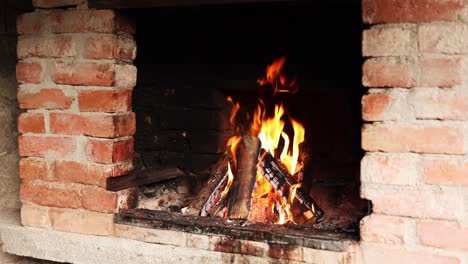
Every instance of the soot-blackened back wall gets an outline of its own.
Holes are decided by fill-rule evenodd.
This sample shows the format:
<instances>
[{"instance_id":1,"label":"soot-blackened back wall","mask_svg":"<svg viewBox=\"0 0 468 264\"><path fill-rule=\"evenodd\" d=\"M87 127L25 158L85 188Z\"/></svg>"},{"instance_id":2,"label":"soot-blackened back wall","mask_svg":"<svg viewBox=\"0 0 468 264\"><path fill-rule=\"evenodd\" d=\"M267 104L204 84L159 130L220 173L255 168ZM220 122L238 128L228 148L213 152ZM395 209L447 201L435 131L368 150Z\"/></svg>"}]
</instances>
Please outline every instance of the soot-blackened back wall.
<instances>
[{"instance_id":1,"label":"soot-blackened back wall","mask_svg":"<svg viewBox=\"0 0 468 264\"><path fill-rule=\"evenodd\" d=\"M133 11L137 24L138 55L136 62L138 69L138 82L134 92L133 104L137 117L136 152L141 155L146 166L179 166L186 169L198 171L206 169L224 149L225 143L234 129L228 122L230 106L225 100L229 95L246 107L254 105L260 96L266 102L283 102L290 115L304 124L306 128L306 141L302 147L307 158L305 183L325 210L332 209L336 214L359 218L366 206L359 200L359 163L362 156L360 145L360 131L361 121L360 100L363 90L361 84L361 17L359 1L354 5L351 1L316 4L299 1L290 3L165 8ZM273 97L270 90L257 86L256 79L265 75L265 69L276 57L287 56L286 72L298 76L300 90L298 94L281 94Z\"/></svg>"}]
</instances>

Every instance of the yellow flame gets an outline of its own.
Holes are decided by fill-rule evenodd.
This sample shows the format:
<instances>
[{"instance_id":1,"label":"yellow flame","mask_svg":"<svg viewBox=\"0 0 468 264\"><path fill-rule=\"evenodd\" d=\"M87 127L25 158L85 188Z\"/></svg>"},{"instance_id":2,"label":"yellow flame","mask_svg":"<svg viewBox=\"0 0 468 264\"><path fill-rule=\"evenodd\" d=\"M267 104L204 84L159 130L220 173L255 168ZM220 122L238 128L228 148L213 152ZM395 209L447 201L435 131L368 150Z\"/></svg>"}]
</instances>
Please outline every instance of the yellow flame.
<instances>
[{"instance_id":1,"label":"yellow flame","mask_svg":"<svg viewBox=\"0 0 468 264\"><path fill-rule=\"evenodd\" d=\"M234 178L234 176L231 169L230 164L228 161L228 172L227 170L228 176L228 181L226 186L224 190L222 191L221 196L221 197L225 197L228 193L233 182Z\"/></svg>"},{"instance_id":2,"label":"yellow flame","mask_svg":"<svg viewBox=\"0 0 468 264\"><path fill-rule=\"evenodd\" d=\"M284 127L284 121L281 119L284 113L284 107L281 105L275 105L274 117L270 118L263 119L261 124L262 124L260 132L258 136L260 139L262 148L274 155L275 151L278 146L280 139L280 137Z\"/></svg>"},{"instance_id":3,"label":"yellow flame","mask_svg":"<svg viewBox=\"0 0 468 264\"><path fill-rule=\"evenodd\" d=\"M283 203L281 203L278 207L279 214L278 219L275 223L276 224L285 224L286 222L287 214L286 216L286 211L287 211L284 207L285 204Z\"/></svg>"},{"instance_id":4,"label":"yellow flame","mask_svg":"<svg viewBox=\"0 0 468 264\"><path fill-rule=\"evenodd\" d=\"M290 209L290 204L279 197L278 196L277 201L280 204L277 206L278 214L278 218L275 224L279 224L280 225L285 224L289 221L290 222L294 222L292 217L292 213Z\"/></svg>"},{"instance_id":5,"label":"yellow flame","mask_svg":"<svg viewBox=\"0 0 468 264\"><path fill-rule=\"evenodd\" d=\"M293 176L298 170L296 170L297 165L300 151L299 150L299 145L304 142L305 138L305 130L304 126L295 120L291 118L291 122L293 127L294 133L293 146L293 150L291 160L291 164L290 171Z\"/></svg>"},{"instance_id":6,"label":"yellow flame","mask_svg":"<svg viewBox=\"0 0 468 264\"><path fill-rule=\"evenodd\" d=\"M289 137L285 132L282 132L281 135L284 141L284 144L282 152L280 156L280 160L284 161L283 162L283 163L287 163L285 161L287 158L288 151L288 147L290 142Z\"/></svg>"},{"instance_id":7,"label":"yellow flame","mask_svg":"<svg viewBox=\"0 0 468 264\"><path fill-rule=\"evenodd\" d=\"M242 138L239 136L234 136L230 138L229 139L227 143L227 147L228 146L232 154L234 165L235 169L237 166L237 159L236 150L239 143Z\"/></svg>"},{"instance_id":8,"label":"yellow flame","mask_svg":"<svg viewBox=\"0 0 468 264\"><path fill-rule=\"evenodd\" d=\"M300 144L304 142L305 138L305 129L303 125L297 121L291 118L289 119L293 129L292 146L291 145L291 136L284 131L285 123L283 119L286 111L283 105L275 105L273 115L267 118L265 104L261 99L256 110L253 114L249 133L252 135L257 135L261 142L261 147L281 161L292 175L299 171L303 165L299 162ZM288 222L294 222L293 216L291 209L297 189L302 185L299 183L292 186L289 191L289 197L282 197L277 192L269 198L272 205L271 209L273 213L276 212L278 216L276 220L275 224L284 224ZM290 90L280 91L279 88L291 87L295 86L295 82L287 83L285 75L282 73L286 58L282 57L270 64L267 68L266 78L258 80L261 85L268 83L273 85L276 92L297 92L294 89ZM257 172L257 179L255 193L255 198L263 197L272 191L272 185ZM236 153L236 148L241 139L240 135L230 138L227 144L232 154L234 163L233 164L235 170L237 166ZM226 99L234 105L233 109L230 115L230 122L234 123L236 115L240 108L239 103L235 103L230 96ZM228 165L228 184L222 194L226 196L234 178L230 165ZM282 138L283 147L279 157L276 157L276 151L280 143Z\"/></svg>"},{"instance_id":9,"label":"yellow flame","mask_svg":"<svg viewBox=\"0 0 468 264\"><path fill-rule=\"evenodd\" d=\"M295 195L297 190L301 185L301 183L298 183L292 186L291 187L289 195L289 203L291 203L291 205L294 201Z\"/></svg>"}]
</instances>

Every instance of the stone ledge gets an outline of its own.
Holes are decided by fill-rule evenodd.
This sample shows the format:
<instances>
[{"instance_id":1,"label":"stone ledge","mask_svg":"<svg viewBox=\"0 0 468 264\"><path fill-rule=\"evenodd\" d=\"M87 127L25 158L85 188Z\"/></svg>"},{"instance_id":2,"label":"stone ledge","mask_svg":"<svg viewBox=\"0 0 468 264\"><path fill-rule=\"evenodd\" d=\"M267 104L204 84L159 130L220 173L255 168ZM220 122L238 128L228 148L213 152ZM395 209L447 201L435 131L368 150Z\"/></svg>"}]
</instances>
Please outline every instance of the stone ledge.
<instances>
[{"instance_id":1,"label":"stone ledge","mask_svg":"<svg viewBox=\"0 0 468 264\"><path fill-rule=\"evenodd\" d=\"M19 211L12 211L6 213L2 211L0 218L0 239L3 251L11 254L55 261L79 264L103 264L108 263L131 264L137 263L142 264L167 263L245 263L304 263L302 262L282 260L271 258L212 251L202 249L194 247L168 245L144 242L122 238L86 235L57 231L43 228L27 227L19 225ZM307 260L303 259L308 263L343 263L350 263L350 253L325 251L318 250L321 252L313 252Z\"/></svg>"},{"instance_id":2,"label":"stone ledge","mask_svg":"<svg viewBox=\"0 0 468 264\"><path fill-rule=\"evenodd\" d=\"M133 226L142 227L153 230L162 230L197 234L209 237L212 236L224 237L231 240L246 240L258 242L262 242L267 245L271 244L284 245L288 247L301 247L327 251L346 252L350 246L358 242L359 235L355 232L337 232L319 229L306 225L272 225L260 223L246 223L238 222L212 217L190 216L175 213L142 209L132 209L122 213L116 214L114 218L115 223Z\"/></svg>"}]
</instances>

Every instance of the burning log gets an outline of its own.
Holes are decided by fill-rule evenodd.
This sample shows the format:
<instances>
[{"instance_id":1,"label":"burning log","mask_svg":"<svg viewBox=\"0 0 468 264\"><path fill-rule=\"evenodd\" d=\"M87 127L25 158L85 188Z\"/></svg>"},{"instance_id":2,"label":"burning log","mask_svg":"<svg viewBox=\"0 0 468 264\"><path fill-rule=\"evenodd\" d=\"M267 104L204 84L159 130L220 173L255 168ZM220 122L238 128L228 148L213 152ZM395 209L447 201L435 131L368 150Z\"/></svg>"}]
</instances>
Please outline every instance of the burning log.
<instances>
[{"instance_id":1,"label":"burning log","mask_svg":"<svg viewBox=\"0 0 468 264\"><path fill-rule=\"evenodd\" d=\"M277 161L270 153L262 149L260 160L258 167L261 173L267 180L280 194L283 200L287 201L290 196L293 196L296 201L294 204L303 208L302 209L294 210L294 218L297 223L302 224L308 223L309 224L314 222L322 217L324 213L313 199L300 187L297 186L298 182L288 171L281 162Z\"/></svg>"},{"instance_id":2,"label":"burning log","mask_svg":"<svg viewBox=\"0 0 468 264\"><path fill-rule=\"evenodd\" d=\"M257 166L261 145L260 139L254 136L248 135L244 135L240 141L236 149L236 158L237 162L234 180L231 187L228 204L228 215L229 219L243 220L247 220L250 211L253 191L255 185L257 172Z\"/></svg>"},{"instance_id":3,"label":"burning log","mask_svg":"<svg viewBox=\"0 0 468 264\"><path fill-rule=\"evenodd\" d=\"M217 215L220 210L222 210L223 204L225 205L226 196L222 194L226 187L228 183L228 173L225 173L224 177L222 179L208 198L206 202L201 209L200 214L201 216L216 215Z\"/></svg>"},{"instance_id":4,"label":"burning log","mask_svg":"<svg viewBox=\"0 0 468 264\"><path fill-rule=\"evenodd\" d=\"M227 183L227 177L228 165L231 159L231 155L225 153L218 161L215 165L212 171L211 175L205 185L202 189L192 201L188 207L191 214L200 214L203 207L205 213L203 214L208 214L219 198L220 194L226 185Z\"/></svg>"}]
</instances>

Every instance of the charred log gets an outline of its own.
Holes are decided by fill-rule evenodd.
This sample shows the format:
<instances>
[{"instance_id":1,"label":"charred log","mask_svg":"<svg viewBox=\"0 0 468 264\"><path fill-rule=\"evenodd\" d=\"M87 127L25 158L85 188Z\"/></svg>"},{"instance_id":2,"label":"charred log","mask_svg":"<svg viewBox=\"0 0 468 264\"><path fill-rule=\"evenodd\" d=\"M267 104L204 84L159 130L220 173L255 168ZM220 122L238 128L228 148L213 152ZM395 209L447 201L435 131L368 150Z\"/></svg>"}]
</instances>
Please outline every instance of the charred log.
<instances>
[{"instance_id":1,"label":"charred log","mask_svg":"<svg viewBox=\"0 0 468 264\"><path fill-rule=\"evenodd\" d=\"M203 206L200 211L200 215L202 216L215 215L222 209L222 204L225 204L226 196L222 196L222 191L226 188L228 181L228 173L226 172L224 176L217 186L215 188L204 205Z\"/></svg>"},{"instance_id":2,"label":"charred log","mask_svg":"<svg viewBox=\"0 0 468 264\"><path fill-rule=\"evenodd\" d=\"M293 205L296 207L293 211L294 213L295 221L300 224L304 224L306 223L310 224L321 218L324 213L318 205L301 187L297 187L298 182L288 171L281 162L277 161L270 153L262 149L261 151L261 155L258 167L261 173L281 196L283 200L287 201L290 196L290 192L294 191L293 196L295 201Z\"/></svg>"},{"instance_id":3,"label":"charred log","mask_svg":"<svg viewBox=\"0 0 468 264\"><path fill-rule=\"evenodd\" d=\"M214 166L212 170L211 174L204 186L201 190L191 202L188 207L191 214L200 214L202 208L206 207L205 210L208 214L211 208L204 206L206 205L210 198L215 199L219 197L213 197L215 192L219 192L219 194L223 189L223 184L225 187L226 183L223 183L223 178L227 183L227 177L228 163L230 162L231 158L230 154L224 153L218 161ZM220 189L221 191L216 191ZM216 202L213 203L216 204Z\"/></svg>"},{"instance_id":4,"label":"charred log","mask_svg":"<svg viewBox=\"0 0 468 264\"><path fill-rule=\"evenodd\" d=\"M107 178L106 186L108 191L117 191L133 187L141 186L155 183L167 180L176 178L187 174L179 169L175 167L168 167L166 168L148 168L140 170L136 170L129 173L129 174L118 177L111 177Z\"/></svg>"},{"instance_id":5,"label":"charred log","mask_svg":"<svg viewBox=\"0 0 468 264\"><path fill-rule=\"evenodd\" d=\"M236 157L237 163L235 167L235 174L233 183L229 194L228 215L229 219L243 220L247 220L251 207L253 190L256 182L257 166L261 145L260 139L250 135L244 135L236 148Z\"/></svg>"}]
</instances>

